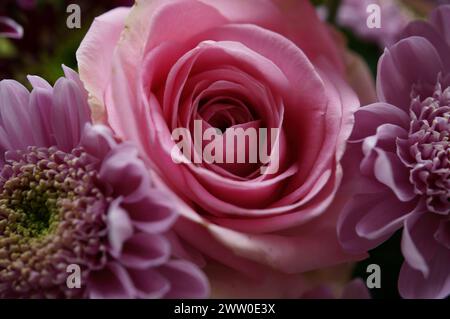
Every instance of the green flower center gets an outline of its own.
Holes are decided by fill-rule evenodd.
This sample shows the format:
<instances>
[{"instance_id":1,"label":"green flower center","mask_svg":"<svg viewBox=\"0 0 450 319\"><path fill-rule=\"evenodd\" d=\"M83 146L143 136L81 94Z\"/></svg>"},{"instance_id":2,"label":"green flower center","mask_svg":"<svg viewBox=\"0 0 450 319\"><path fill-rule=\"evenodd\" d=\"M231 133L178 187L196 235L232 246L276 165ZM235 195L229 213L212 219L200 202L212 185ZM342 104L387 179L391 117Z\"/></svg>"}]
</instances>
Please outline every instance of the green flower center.
<instances>
[{"instance_id":1,"label":"green flower center","mask_svg":"<svg viewBox=\"0 0 450 319\"><path fill-rule=\"evenodd\" d=\"M12 222L8 224L9 231L14 233L24 238L38 238L46 235L52 232L56 227L60 219L59 208L58 210L57 200L61 193L50 183L46 181L42 181L38 184L40 174L36 172L27 176L23 176L20 178L14 178L7 182L3 191L0 195L0 211L8 216L8 220ZM20 187L13 187L19 183Z\"/></svg>"},{"instance_id":2,"label":"green flower center","mask_svg":"<svg viewBox=\"0 0 450 319\"><path fill-rule=\"evenodd\" d=\"M0 174L0 298L23 296L43 298L50 290L53 297L71 297L83 295L83 290L70 290L66 284L66 266L76 262L83 270L83 276L88 276L88 269L95 269L105 264L107 251L105 244L106 240L106 213L110 200L109 196L105 196L103 186L98 180L97 161L81 148L76 148L69 153L61 152L56 147L46 148L31 147L23 151L12 151L5 154L5 162Z\"/></svg>"}]
</instances>

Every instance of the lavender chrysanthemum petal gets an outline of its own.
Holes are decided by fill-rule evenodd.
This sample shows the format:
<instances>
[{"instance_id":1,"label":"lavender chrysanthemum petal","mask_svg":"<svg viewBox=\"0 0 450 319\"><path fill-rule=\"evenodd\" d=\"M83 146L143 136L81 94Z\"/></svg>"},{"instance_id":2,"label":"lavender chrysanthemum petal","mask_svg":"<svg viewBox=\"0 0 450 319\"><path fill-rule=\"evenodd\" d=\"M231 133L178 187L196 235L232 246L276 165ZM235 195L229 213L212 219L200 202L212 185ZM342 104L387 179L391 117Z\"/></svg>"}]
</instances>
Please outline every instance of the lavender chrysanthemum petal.
<instances>
[{"instance_id":1,"label":"lavender chrysanthemum petal","mask_svg":"<svg viewBox=\"0 0 450 319\"><path fill-rule=\"evenodd\" d=\"M6 133L11 144L19 149L24 149L28 146L35 145L34 136L32 132L32 128L31 121L28 110L29 97L29 93L25 87L16 81L8 80L2 80L0 83L0 114L2 126Z\"/></svg>"},{"instance_id":2,"label":"lavender chrysanthemum petal","mask_svg":"<svg viewBox=\"0 0 450 319\"><path fill-rule=\"evenodd\" d=\"M436 49L427 39L421 37L413 36L400 41L384 53L379 62L379 74L377 78L377 89L378 95L381 101L392 104L408 113L410 102L410 95L412 87L415 83L435 83L438 73L443 70L443 63ZM422 62L419 64L414 64L417 60Z\"/></svg>"},{"instance_id":3,"label":"lavender chrysanthemum petal","mask_svg":"<svg viewBox=\"0 0 450 319\"><path fill-rule=\"evenodd\" d=\"M51 121L53 131L60 133L55 135L57 146L63 150L69 150L79 143L84 125L90 121L89 116L88 106L81 88L75 81L64 78L59 78L55 84L53 95L53 107Z\"/></svg>"},{"instance_id":4,"label":"lavender chrysanthemum petal","mask_svg":"<svg viewBox=\"0 0 450 319\"><path fill-rule=\"evenodd\" d=\"M436 245L434 234L431 230L438 229L442 219L435 215L427 213L426 210L411 215L406 222L403 233L402 250L405 256L406 261L402 267L399 280L399 290L402 295L411 298L444 298L448 296L450 288L450 278L448 274L448 269L450 262L450 255L448 251L448 247L441 245ZM404 239L409 236L409 241ZM448 228L446 232L450 231Z\"/></svg>"},{"instance_id":5,"label":"lavender chrysanthemum petal","mask_svg":"<svg viewBox=\"0 0 450 319\"><path fill-rule=\"evenodd\" d=\"M170 289L166 296L168 298L202 298L205 296L205 292L208 291L207 280L204 274L196 267L193 264L183 260L172 260L159 268L160 273L164 275L170 282Z\"/></svg>"}]
</instances>

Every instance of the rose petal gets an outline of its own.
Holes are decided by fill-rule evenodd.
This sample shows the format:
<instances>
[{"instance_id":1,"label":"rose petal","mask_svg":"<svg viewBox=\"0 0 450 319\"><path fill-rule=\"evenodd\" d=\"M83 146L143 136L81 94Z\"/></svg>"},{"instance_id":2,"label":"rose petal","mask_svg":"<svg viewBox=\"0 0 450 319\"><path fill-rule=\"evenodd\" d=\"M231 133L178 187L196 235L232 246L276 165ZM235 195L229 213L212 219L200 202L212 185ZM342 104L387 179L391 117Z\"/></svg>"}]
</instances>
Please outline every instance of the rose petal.
<instances>
[{"instance_id":1,"label":"rose petal","mask_svg":"<svg viewBox=\"0 0 450 319\"><path fill-rule=\"evenodd\" d=\"M76 53L79 69L80 76L90 94L90 104L93 109L93 117L95 121L100 121L105 119L104 100L104 93L111 74L112 65L112 57L114 48L118 41L125 24L125 19L130 9L128 8L116 8L96 18L92 24Z\"/></svg>"}]
</instances>

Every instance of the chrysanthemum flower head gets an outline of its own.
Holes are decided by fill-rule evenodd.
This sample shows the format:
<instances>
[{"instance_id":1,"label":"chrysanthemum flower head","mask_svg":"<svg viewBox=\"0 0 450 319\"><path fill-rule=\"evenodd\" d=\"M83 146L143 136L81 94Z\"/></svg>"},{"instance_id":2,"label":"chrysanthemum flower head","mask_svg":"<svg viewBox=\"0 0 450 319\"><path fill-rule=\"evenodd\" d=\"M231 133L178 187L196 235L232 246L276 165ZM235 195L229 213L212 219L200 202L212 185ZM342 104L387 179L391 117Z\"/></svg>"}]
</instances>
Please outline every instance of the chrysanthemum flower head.
<instances>
[{"instance_id":1,"label":"chrysanthemum flower head","mask_svg":"<svg viewBox=\"0 0 450 319\"><path fill-rule=\"evenodd\" d=\"M207 295L208 287L205 276L193 263L174 257L171 242L171 229L177 216L171 204L170 195L156 187L150 171L139 157L138 150L130 143L117 141L107 127L91 124L86 92L74 71L64 67L65 77L59 79L53 87L39 77L31 76L29 80L33 87L31 93L18 82L7 80L0 81L0 298L126 298L203 297ZM79 288L67 283L72 269L80 269Z\"/></svg>"},{"instance_id":2,"label":"chrysanthemum flower head","mask_svg":"<svg viewBox=\"0 0 450 319\"><path fill-rule=\"evenodd\" d=\"M402 228L402 250L405 260L400 273L399 290L402 296L408 298L446 298L450 293L450 58L450 5L442 5L432 12L429 21L416 21L407 26L400 41L385 51L378 64L377 90L380 102L360 108L355 114L356 122L351 139L360 146L362 158L360 163L361 183L358 195L350 202L342 216L339 229L340 240L347 249L356 252L369 250L386 240L396 231Z\"/></svg>"}]
</instances>

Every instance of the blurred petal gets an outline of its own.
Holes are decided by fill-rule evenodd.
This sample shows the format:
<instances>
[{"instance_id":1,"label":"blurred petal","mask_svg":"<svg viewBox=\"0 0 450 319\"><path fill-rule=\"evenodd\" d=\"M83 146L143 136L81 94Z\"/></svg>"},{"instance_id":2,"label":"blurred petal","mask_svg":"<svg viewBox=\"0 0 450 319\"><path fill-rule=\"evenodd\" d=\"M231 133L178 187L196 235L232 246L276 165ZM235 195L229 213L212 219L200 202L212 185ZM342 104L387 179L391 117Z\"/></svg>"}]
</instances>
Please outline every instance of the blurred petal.
<instances>
[{"instance_id":1,"label":"blurred petal","mask_svg":"<svg viewBox=\"0 0 450 319\"><path fill-rule=\"evenodd\" d=\"M22 38L23 34L23 27L13 20L7 17L0 16L0 37L6 37L15 39L19 39Z\"/></svg>"},{"instance_id":2,"label":"blurred petal","mask_svg":"<svg viewBox=\"0 0 450 319\"><path fill-rule=\"evenodd\" d=\"M359 278L357 278L348 283L344 289L341 299L370 299L371 297L370 293L363 279Z\"/></svg>"},{"instance_id":3,"label":"blurred petal","mask_svg":"<svg viewBox=\"0 0 450 319\"><path fill-rule=\"evenodd\" d=\"M375 82L372 74L366 62L358 55L352 52L346 52L347 74L347 78L351 87L354 89L359 98L361 105L367 105L373 103L377 100L375 86Z\"/></svg>"},{"instance_id":4,"label":"blurred petal","mask_svg":"<svg viewBox=\"0 0 450 319\"><path fill-rule=\"evenodd\" d=\"M443 37L447 44L450 46L450 5L443 5L439 6L431 13L430 18L431 23L434 25Z\"/></svg>"}]
</instances>

